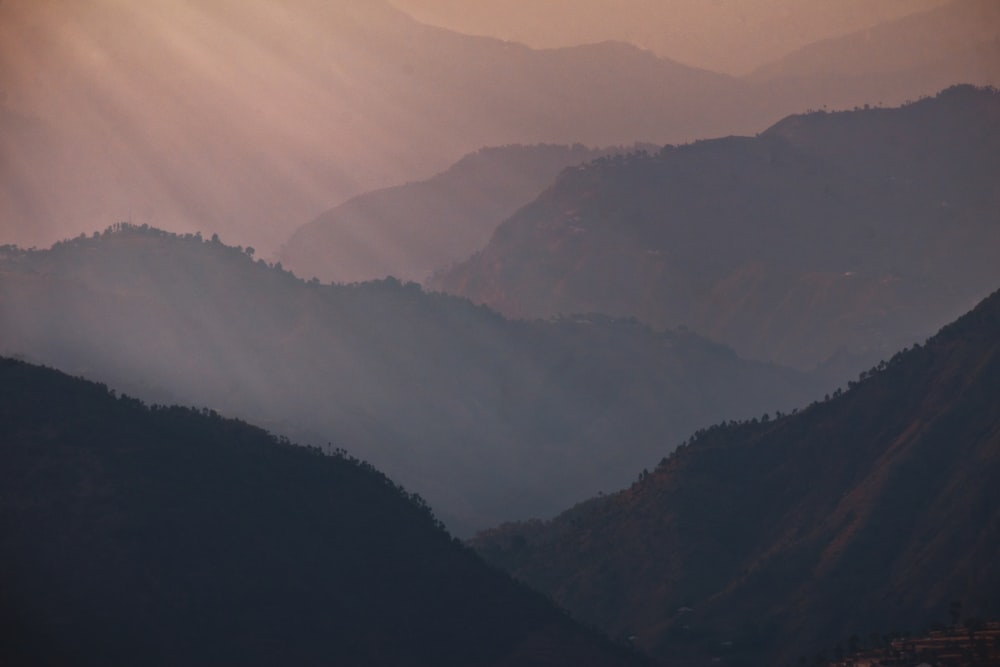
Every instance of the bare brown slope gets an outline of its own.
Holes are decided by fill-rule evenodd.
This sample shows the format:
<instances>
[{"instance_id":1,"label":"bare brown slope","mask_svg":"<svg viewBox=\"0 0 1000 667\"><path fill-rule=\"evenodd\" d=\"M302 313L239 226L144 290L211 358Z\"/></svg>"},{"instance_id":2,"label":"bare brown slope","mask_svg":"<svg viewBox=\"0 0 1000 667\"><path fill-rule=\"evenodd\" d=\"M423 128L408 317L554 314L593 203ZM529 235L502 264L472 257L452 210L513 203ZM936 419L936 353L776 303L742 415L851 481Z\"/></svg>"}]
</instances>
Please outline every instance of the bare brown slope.
<instances>
[{"instance_id":1,"label":"bare brown slope","mask_svg":"<svg viewBox=\"0 0 1000 667\"><path fill-rule=\"evenodd\" d=\"M554 186L499 227L487 247L468 261L434 278L430 286L481 301L511 316L541 316L561 312L597 312L636 317L657 326L685 325L732 346L743 355L809 368L843 349L859 355L883 355L926 335L969 308L1000 280L996 255L1000 248L1000 94L993 90L958 87L902 108L792 116L756 137L732 137L667 148L656 154L603 160L563 174Z\"/></svg>"},{"instance_id":2,"label":"bare brown slope","mask_svg":"<svg viewBox=\"0 0 1000 667\"><path fill-rule=\"evenodd\" d=\"M620 636L635 635L635 642L660 656L716 655L738 664L784 664L870 632L913 630L946 617L951 601L964 601L968 615L983 614L1000 602L1000 486L1000 291L922 346L899 354L842 395L783 418L714 427L702 432L627 491L579 505L548 524L508 525L480 536L474 543L484 556L554 597L580 617Z\"/></svg>"},{"instance_id":3,"label":"bare brown slope","mask_svg":"<svg viewBox=\"0 0 1000 667\"><path fill-rule=\"evenodd\" d=\"M725 131L757 129L771 114L732 113L745 86L734 79L677 65L623 44L605 44L555 51L537 51L491 39L469 37L418 24L379 0L265 2L165 0L128 4L103 0L8 0L0 4L0 106L34 124L30 129L10 122L6 113L0 127L5 177L0 187L0 241L39 246L126 218L175 230L217 231L268 252L277 249L294 228L354 194L427 176L483 145L548 142L609 145L682 140Z\"/></svg>"}]
</instances>

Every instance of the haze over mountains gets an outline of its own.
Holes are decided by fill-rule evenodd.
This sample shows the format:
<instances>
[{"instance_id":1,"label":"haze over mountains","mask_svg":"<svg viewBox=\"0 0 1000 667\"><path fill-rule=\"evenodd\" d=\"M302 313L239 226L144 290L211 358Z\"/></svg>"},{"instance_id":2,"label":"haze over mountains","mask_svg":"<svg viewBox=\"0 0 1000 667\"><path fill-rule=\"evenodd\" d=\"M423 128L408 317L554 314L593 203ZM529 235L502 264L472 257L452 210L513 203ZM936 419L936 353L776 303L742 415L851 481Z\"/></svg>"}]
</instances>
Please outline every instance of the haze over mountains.
<instances>
[{"instance_id":1,"label":"haze over mountains","mask_svg":"<svg viewBox=\"0 0 1000 667\"><path fill-rule=\"evenodd\" d=\"M636 656L578 626L540 596L484 564L437 525L427 509L373 468L278 441L259 429L212 414L178 407L151 409L94 384L8 359L0 359L0 615L4 630L0 662L9 667L48 665L370 665L403 667L552 665L605 667L647 664Z\"/></svg>"},{"instance_id":2,"label":"haze over mountains","mask_svg":"<svg viewBox=\"0 0 1000 667\"><path fill-rule=\"evenodd\" d=\"M642 665L626 643L668 666L825 664L860 637L923 626L948 614L1000 618L1000 292L918 349L896 352L970 309L1000 283L1000 95L1000 35L998 0L425 0L0 0L0 629L0 664L483 665ZM452 539L504 522L475 540L484 555L544 592L532 594ZM618 648L554 610L543 594L615 637ZM844 392L836 387L877 362Z\"/></svg>"},{"instance_id":3,"label":"haze over mountains","mask_svg":"<svg viewBox=\"0 0 1000 667\"><path fill-rule=\"evenodd\" d=\"M897 19L842 36L811 44L754 70L744 80L760 85L787 101L796 100L806 108L849 108L862 99L868 103L894 105L958 83L968 83L984 86L1000 86L1000 5L992 0L956 0L944 6Z\"/></svg>"},{"instance_id":4,"label":"haze over mountains","mask_svg":"<svg viewBox=\"0 0 1000 667\"><path fill-rule=\"evenodd\" d=\"M465 532L507 519L551 514L583 497L627 483L637 470L655 463L663 449L704 423L793 407L831 388L788 369L742 360L726 348L687 332L655 332L637 323L597 316L554 322L511 322L488 310L454 297L422 293L418 285L387 281L345 287L307 283L221 243L128 227L93 238L84 237L33 253L7 247L0 258L0 350L95 379L149 401L202 405L261 424L301 442L342 446L425 497L454 531Z\"/></svg>"},{"instance_id":5,"label":"haze over mountains","mask_svg":"<svg viewBox=\"0 0 1000 667\"><path fill-rule=\"evenodd\" d=\"M299 226L350 197L374 189L425 178L482 146L540 142L627 145L639 141L663 144L734 133L755 133L786 114L828 104L894 103L936 90L938 83L896 87L876 100L870 81L855 90L850 82L838 84L836 96L827 98L797 78L754 83L684 66L623 43L580 45L558 50L537 50L489 38L467 36L419 24L380 0L197 3L187 0L153 0L134 6L107 0L7 0L0 5L0 219L4 241L40 246L126 218L177 231L218 232L270 254ZM959 68L950 82L989 83ZM746 33L758 44L769 41L751 30ZM935 45L921 44L915 52L935 51ZM866 24L884 15L868 11Z\"/></svg>"},{"instance_id":6,"label":"haze over mountains","mask_svg":"<svg viewBox=\"0 0 1000 667\"><path fill-rule=\"evenodd\" d=\"M996 84L1000 66L994 56L1000 34L1000 7L989 0L956 0L931 9L866 27L860 30L814 42L754 69L749 77L752 81L791 77L803 79L820 75L845 77L874 75L919 70L947 78L928 83L942 87L961 81L971 83Z\"/></svg>"},{"instance_id":7,"label":"haze over mountains","mask_svg":"<svg viewBox=\"0 0 1000 667\"><path fill-rule=\"evenodd\" d=\"M742 355L810 369L838 354L860 355L873 364L896 349L924 337L971 306L1000 280L1000 224L1000 92L963 85L901 108L790 116L756 137L731 137L666 148L656 154L604 160L564 173L552 188L502 224L483 252L432 279L429 286L474 299L511 316L542 317L558 313L593 312L635 317L659 327L686 326L733 347Z\"/></svg>"},{"instance_id":8,"label":"haze over mountains","mask_svg":"<svg viewBox=\"0 0 1000 667\"><path fill-rule=\"evenodd\" d=\"M848 391L787 417L704 428L648 475L624 491L578 505L551 521L508 525L479 536L474 543L483 555L556 599L578 617L646 649L669 665L704 664L714 656L727 664L793 664L814 661L822 650L832 659L835 646L873 633L915 631L944 619L956 603L973 619L995 615L1000 598L1000 485L1000 291L922 346L900 353L865 376Z\"/></svg>"},{"instance_id":9,"label":"haze over mountains","mask_svg":"<svg viewBox=\"0 0 1000 667\"><path fill-rule=\"evenodd\" d=\"M545 49L612 40L631 43L677 62L739 76L811 43L840 36L946 4L946 0L842 0L836 3L813 0L655 0L436 0L390 0L393 4L424 22L467 33L493 36Z\"/></svg>"},{"instance_id":10,"label":"haze over mountains","mask_svg":"<svg viewBox=\"0 0 1000 667\"><path fill-rule=\"evenodd\" d=\"M40 245L128 218L181 231L219 232L266 251L275 250L295 228L351 195L428 176L480 146L545 142L609 145L683 140L727 130L735 122L748 131L770 114L736 118L717 102L742 94L727 77L683 67L619 43L546 52L420 25L379 0L264 2L150 0L139 6L100 0L76 2L9 0L0 5L0 89L4 94L2 219L5 240Z\"/></svg>"},{"instance_id":11,"label":"haze over mountains","mask_svg":"<svg viewBox=\"0 0 1000 667\"><path fill-rule=\"evenodd\" d=\"M379 279L392 275L401 280L422 282L434 272L465 259L487 244L495 228L521 206L537 197L553 181L562 169L627 149L589 149L579 144L572 146L545 145L484 148L467 156L430 179L362 194L329 211L295 231L278 256L283 265L304 278L316 277L323 281L350 282Z\"/></svg>"}]
</instances>

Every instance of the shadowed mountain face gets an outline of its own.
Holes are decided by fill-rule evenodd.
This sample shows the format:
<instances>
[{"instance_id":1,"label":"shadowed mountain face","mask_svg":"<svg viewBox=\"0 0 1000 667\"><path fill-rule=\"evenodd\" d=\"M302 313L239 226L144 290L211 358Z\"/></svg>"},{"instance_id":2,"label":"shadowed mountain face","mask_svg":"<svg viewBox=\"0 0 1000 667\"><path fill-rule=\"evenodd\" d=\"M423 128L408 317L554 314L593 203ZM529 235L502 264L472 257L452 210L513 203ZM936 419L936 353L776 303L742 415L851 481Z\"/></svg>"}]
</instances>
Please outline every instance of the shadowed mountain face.
<instances>
[{"instance_id":1,"label":"shadowed mountain face","mask_svg":"<svg viewBox=\"0 0 1000 667\"><path fill-rule=\"evenodd\" d=\"M207 413L175 407L150 410L133 399L117 398L103 387L23 363L0 358L0 569L0 618L5 629L0 662L11 667L46 665L293 665L466 666L561 665L624 666L644 663L575 624L540 596L488 567L439 527L424 506L371 467L282 443L256 428Z\"/></svg>"},{"instance_id":2,"label":"shadowed mountain face","mask_svg":"<svg viewBox=\"0 0 1000 667\"><path fill-rule=\"evenodd\" d=\"M486 148L467 156L431 179L359 195L295 231L279 255L282 264L304 278L317 277L322 281L355 282L393 276L402 280L422 281L434 271L459 262L485 246L495 228L521 206L533 200L554 181L560 170L618 151L590 149L578 144L574 146L542 145Z\"/></svg>"},{"instance_id":3,"label":"shadowed mountain face","mask_svg":"<svg viewBox=\"0 0 1000 667\"><path fill-rule=\"evenodd\" d=\"M878 358L929 333L970 307L1000 280L1000 224L1000 94L993 90L958 87L902 108L807 114L787 118L755 138L732 137L665 149L657 154L604 160L564 173L552 188L502 224L482 253L431 280L429 285L482 302L510 316L537 317L559 312L602 312L617 316L635 316L656 326L689 326L731 346L743 355L809 368L838 353Z\"/></svg>"},{"instance_id":4,"label":"shadowed mountain face","mask_svg":"<svg viewBox=\"0 0 1000 667\"><path fill-rule=\"evenodd\" d=\"M790 416L759 422L723 425L704 430L628 490L579 505L550 522L507 525L479 536L474 543L483 555L554 598L578 616L618 636L635 635L635 643L676 664L703 664L708 656L723 656L727 664L792 664L869 632L912 631L946 618L954 600L971 616L994 613L1000 600L1000 574L995 561L1000 548L1000 366L1000 296L998 292L922 346L898 354L841 395Z\"/></svg>"},{"instance_id":5,"label":"shadowed mountain face","mask_svg":"<svg viewBox=\"0 0 1000 667\"><path fill-rule=\"evenodd\" d=\"M279 3L262 0L150 0L140 4L101 0L5 0L0 6L0 174L0 234L5 242L42 245L126 218L182 231L217 231L271 253L300 225L350 195L431 175L482 145L547 142L611 145L685 140L726 131L753 131L775 116L740 104L743 86L727 77L677 65L630 46L609 43L555 51L538 51L492 39L468 37L419 24L378 0L294 0Z\"/></svg>"},{"instance_id":6,"label":"shadowed mountain face","mask_svg":"<svg viewBox=\"0 0 1000 667\"><path fill-rule=\"evenodd\" d=\"M582 497L625 484L638 470L658 460L663 450L700 425L800 404L823 391L810 379L786 369L741 360L728 349L685 332L656 333L637 323L596 317L552 322L511 322L480 306L393 280L352 286L322 286L254 261L239 249L151 230L127 229L59 244L49 251L26 252L7 248L0 263L0 349L96 379L156 403L188 401L244 418L301 441L340 444L426 497L453 529L463 531L509 519L550 514Z\"/></svg>"}]
</instances>

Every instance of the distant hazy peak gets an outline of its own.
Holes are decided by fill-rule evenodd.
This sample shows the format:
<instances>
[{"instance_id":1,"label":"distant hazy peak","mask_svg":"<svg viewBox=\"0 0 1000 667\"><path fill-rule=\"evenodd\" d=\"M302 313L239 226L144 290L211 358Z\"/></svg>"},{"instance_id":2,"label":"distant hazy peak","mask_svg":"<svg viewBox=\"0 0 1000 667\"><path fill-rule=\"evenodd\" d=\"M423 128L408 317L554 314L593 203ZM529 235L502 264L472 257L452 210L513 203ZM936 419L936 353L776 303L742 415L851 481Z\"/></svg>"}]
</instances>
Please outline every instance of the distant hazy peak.
<instances>
[{"instance_id":1,"label":"distant hazy peak","mask_svg":"<svg viewBox=\"0 0 1000 667\"><path fill-rule=\"evenodd\" d=\"M834 3L817 0L663 0L491 0L389 0L393 4L423 22L471 34L486 35L542 47L569 46L612 39L625 41L686 64L738 75L816 41L831 38L945 4L948 0L840 0Z\"/></svg>"},{"instance_id":2,"label":"distant hazy peak","mask_svg":"<svg viewBox=\"0 0 1000 667\"><path fill-rule=\"evenodd\" d=\"M855 75L912 70L936 61L958 58L965 58L961 78L949 82L970 81L981 84L995 81L1000 68L1000 61L984 53L979 63L973 50L989 44L1000 45L1000 3L995 0L952 0L946 3L875 25L862 27L846 34L831 37L808 44L775 60L761 65L747 75L748 80L765 81L782 77L810 77L820 75Z\"/></svg>"}]
</instances>

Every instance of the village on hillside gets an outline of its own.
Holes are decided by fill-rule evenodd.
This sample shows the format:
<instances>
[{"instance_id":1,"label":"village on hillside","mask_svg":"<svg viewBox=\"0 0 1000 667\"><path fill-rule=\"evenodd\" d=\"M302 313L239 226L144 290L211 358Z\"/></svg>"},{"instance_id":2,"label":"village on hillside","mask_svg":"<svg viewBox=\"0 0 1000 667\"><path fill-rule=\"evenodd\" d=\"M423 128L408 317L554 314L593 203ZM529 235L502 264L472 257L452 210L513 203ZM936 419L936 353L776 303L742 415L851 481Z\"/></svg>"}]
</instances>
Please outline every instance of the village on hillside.
<instances>
[{"instance_id":1,"label":"village on hillside","mask_svg":"<svg viewBox=\"0 0 1000 667\"><path fill-rule=\"evenodd\" d=\"M890 641L885 647L861 651L843 660L829 663L829 667L995 667L1000 666L1000 622L979 622L967 621L965 625L953 625L944 629L934 630L923 636L898 638Z\"/></svg>"}]
</instances>

